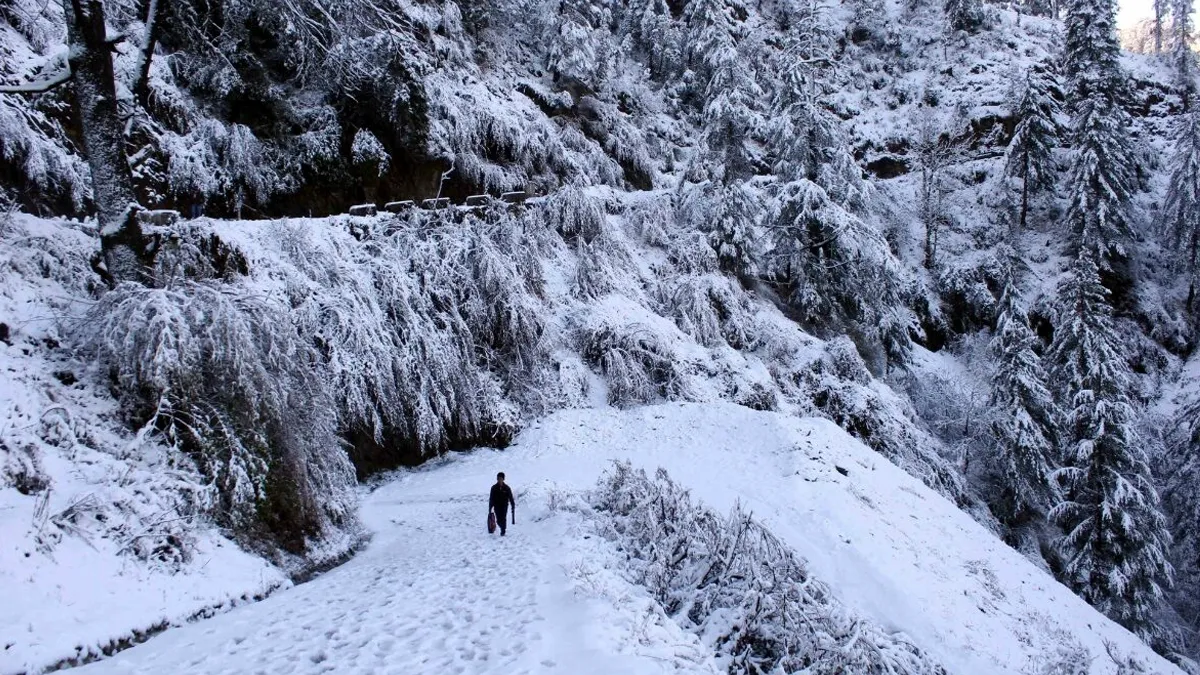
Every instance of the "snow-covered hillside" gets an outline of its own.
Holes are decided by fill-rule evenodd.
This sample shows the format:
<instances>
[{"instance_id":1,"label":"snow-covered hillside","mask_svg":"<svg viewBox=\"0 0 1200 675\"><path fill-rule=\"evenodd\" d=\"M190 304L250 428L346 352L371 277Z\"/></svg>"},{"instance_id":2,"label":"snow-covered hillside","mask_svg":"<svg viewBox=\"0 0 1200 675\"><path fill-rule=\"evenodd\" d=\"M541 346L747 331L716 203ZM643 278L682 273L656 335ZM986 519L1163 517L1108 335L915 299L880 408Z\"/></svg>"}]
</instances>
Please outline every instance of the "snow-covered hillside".
<instances>
[{"instance_id":1,"label":"snow-covered hillside","mask_svg":"<svg viewBox=\"0 0 1200 675\"><path fill-rule=\"evenodd\" d=\"M433 669L467 673L722 673L722 667L697 636L682 630L644 590L628 582L626 557L601 535L600 516L580 498L617 459L653 470L662 466L702 504L722 512L740 503L807 561L813 578L857 614L897 636L905 636L954 675L1081 672L1097 675L1121 672L1108 654L1140 663L1148 674L1179 672L1126 631L1104 618L942 498L827 421L754 411L731 404L669 404L629 410L573 410L538 420L505 451L479 450L391 476L363 500L364 521L376 532L372 545L349 563L295 590L167 634L82 670L87 673L231 673L288 667L291 672L415 672ZM504 540L485 531L486 492L497 471L504 471L517 491L516 523Z\"/></svg>"},{"instance_id":2,"label":"snow-covered hillside","mask_svg":"<svg viewBox=\"0 0 1200 675\"><path fill-rule=\"evenodd\" d=\"M718 274L711 249L670 221L648 220L670 212L669 194L622 195L567 192L515 211L422 213L396 218L194 223L164 260L186 268L196 247L222 246L245 274L157 289L124 288L104 295L119 311L97 315L99 288L86 269L95 241L87 225L17 216L8 221L0 322L10 327L4 344L4 478L4 575L21 598L0 615L4 633L27 636L5 642L4 667L30 670L96 657L146 634L288 585L287 577L335 561L360 541L355 519L328 525L321 536L302 532L298 549L264 545L247 512L261 515L270 477L255 446L189 446L195 414L172 409L175 391L196 386L195 375L221 384L210 397L240 390L248 398L293 381L321 383L306 395L340 402L346 421L392 403L418 416L430 448L506 437L528 416L564 407L625 406L667 400L736 401L744 405L802 413L824 412L872 437L877 449L953 499L963 499L962 485L900 396L872 378L849 340L823 342L803 333L768 302ZM307 405L277 412L318 439L308 448L337 465L345 460L344 439L330 432ZM323 346L319 358L294 343L264 341L261 331L285 323ZM350 451L363 470L399 461L390 448L371 445L368 431L363 449ZM352 502L347 474L336 493L307 488L303 496L325 509ZM559 210L581 223L574 247L552 225ZM511 256L518 235L539 245L540 257ZM242 354L234 376L213 363L214 354ZM476 348L493 350L488 370L472 357ZM503 301L499 310L477 301L485 292ZM417 376L389 384L391 368ZM267 555L271 565L244 552L234 542ZM106 609L113 597L124 598L122 613ZM393 402L365 396L372 389L394 397ZM389 342L401 336L423 340L416 344ZM112 394L149 389L155 396Z\"/></svg>"},{"instance_id":3,"label":"snow-covered hillside","mask_svg":"<svg viewBox=\"0 0 1200 675\"><path fill-rule=\"evenodd\" d=\"M0 672L87 661L159 630L284 588L347 559L366 541L360 515L361 483L399 467L520 440L512 455L574 491L596 482L601 465L647 444L702 503L723 511L742 496L876 639L898 628L918 644L890 643L918 671L1044 673L1046 662L1101 667L1104 655L1098 631L1138 651L1063 589L1069 589L1184 669L1200 672L1200 70L1190 0L1158 2L1161 53L1122 54L1112 23L1114 0L0 0L0 580L18 590L0 614ZM594 528L580 548L619 562L596 538L620 528L575 500L546 523L564 530ZM383 539L355 566L387 551L452 570L445 560L423 558L381 524L373 501L365 516ZM425 489L488 455L416 472L386 490ZM812 430L831 445L827 478L796 436ZM568 434L562 424L603 422L627 431ZM647 416L687 403L661 435ZM688 444L714 441L719 450L745 434L746 457ZM597 448L546 454L530 445L586 445L596 433ZM688 468L724 466L724 483Z\"/></svg>"}]
</instances>

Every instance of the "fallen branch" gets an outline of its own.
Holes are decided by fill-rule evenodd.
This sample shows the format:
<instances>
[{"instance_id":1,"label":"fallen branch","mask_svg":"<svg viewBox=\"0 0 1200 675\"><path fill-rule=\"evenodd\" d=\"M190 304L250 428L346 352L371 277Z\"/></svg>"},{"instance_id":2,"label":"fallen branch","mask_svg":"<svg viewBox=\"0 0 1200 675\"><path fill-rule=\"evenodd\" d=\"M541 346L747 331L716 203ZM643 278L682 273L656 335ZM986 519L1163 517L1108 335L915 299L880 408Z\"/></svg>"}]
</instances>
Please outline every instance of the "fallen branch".
<instances>
[{"instance_id":1,"label":"fallen branch","mask_svg":"<svg viewBox=\"0 0 1200 675\"><path fill-rule=\"evenodd\" d=\"M71 80L73 73L69 68L66 68L45 79L21 85L0 85L0 93L11 94L33 94L44 93L53 89Z\"/></svg>"}]
</instances>

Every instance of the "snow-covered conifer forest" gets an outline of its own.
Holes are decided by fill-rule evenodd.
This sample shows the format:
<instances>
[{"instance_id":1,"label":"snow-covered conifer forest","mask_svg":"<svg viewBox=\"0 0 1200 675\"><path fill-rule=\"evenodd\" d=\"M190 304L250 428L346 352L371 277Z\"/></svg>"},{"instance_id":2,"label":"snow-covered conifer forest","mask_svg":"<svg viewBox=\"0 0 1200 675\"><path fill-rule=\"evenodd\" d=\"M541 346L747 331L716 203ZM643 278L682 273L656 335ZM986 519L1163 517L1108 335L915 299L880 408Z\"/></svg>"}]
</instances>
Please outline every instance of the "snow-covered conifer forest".
<instances>
[{"instance_id":1,"label":"snow-covered conifer forest","mask_svg":"<svg viewBox=\"0 0 1200 675\"><path fill-rule=\"evenodd\" d=\"M235 627L260 624L308 650L296 672L375 672L362 655L402 653L416 673L507 664L512 672L624 672L1035 674L1200 672L1200 116L1192 0L1159 0L1134 54L1120 49L1112 0L0 0L0 673L35 673L88 663L98 672L255 672L274 663ZM421 632L446 612L445 631L476 634L473 599L527 592L534 642L444 649ZM369 626L412 638L351 646L320 611L300 629L281 621L329 602L367 618L390 592L401 601ZM506 540L488 541L481 512L495 470L509 471L524 516ZM513 590L481 566L479 588L453 581L469 561L518 567L531 588Z\"/></svg>"}]
</instances>

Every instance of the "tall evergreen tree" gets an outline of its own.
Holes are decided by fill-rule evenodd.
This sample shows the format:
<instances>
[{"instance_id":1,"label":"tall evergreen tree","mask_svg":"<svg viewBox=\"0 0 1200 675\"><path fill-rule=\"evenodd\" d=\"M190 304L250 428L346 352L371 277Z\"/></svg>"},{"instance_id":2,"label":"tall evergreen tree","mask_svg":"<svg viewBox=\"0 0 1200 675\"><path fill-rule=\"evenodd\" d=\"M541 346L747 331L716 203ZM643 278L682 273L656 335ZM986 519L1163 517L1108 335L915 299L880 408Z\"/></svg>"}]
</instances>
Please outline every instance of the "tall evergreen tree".
<instances>
[{"instance_id":1,"label":"tall evergreen tree","mask_svg":"<svg viewBox=\"0 0 1200 675\"><path fill-rule=\"evenodd\" d=\"M1171 0L1153 0L1154 21L1153 28L1155 53L1160 53L1163 51L1164 39L1164 27L1173 8Z\"/></svg>"},{"instance_id":2,"label":"tall evergreen tree","mask_svg":"<svg viewBox=\"0 0 1200 675\"><path fill-rule=\"evenodd\" d=\"M1071 228L1071 239L1074 249L1089 249L1096 252L1101 265L1108 268L1111 260L1125 258L1129 252L1129 244L1132 237L1131 202L1134 191L1138 188L1137 164L1128 133L1129 116L1119 109L1111 97L1102 93L1095 93L1074 105L1073 132L1075 143L1072 171L1069 180L1069 203L1067 218Z\"/></svg>"},{"instance_id":3,"label":"tall evergreen tree","mask_svg":"<svg viewBox=\"0 0 1200 675\"><path fill-rule=\"evenodd\" d=\"M1178 416L1178 431L1167 445L1162 464L1163 502L1169 516L1171 531L1174 537L1174 557L1177 567L1177 585L1172 596L1173 606L1193 629L1200 629L1200 399L1194 399L1191 403L1182 407Z\"/></svg>"},{"instance_id":4,"label":"tall evergreen tree","mask_svg":"<svg viewBox=\"0 0 1200 675\"><path fill-rule=\"evenodd\" d=\"M1007 176L1021 181L1021 197L1018 224L1021 229L1026 228L1030 199L1039 193L1053 188L1055 184L1055 167L1054 150L1059 141L1061 109L1054 95L1058 87L1052 71L1044 67L1034 67L1027 71L1021 83L1015 91L1014 112L1019 121L1006 153L1005 171Z\"/></svg>"},{"instance_id":5,"label":"tall evergreen tree","mask_svg":"<svg viewBox=\"0 0 1200 675\"><path fill-rule=\"evenodd\" d=\"M1170 249L1176 251L1189 276L1191 291L1189 295L1189 305L1194 302L1195 288L1200 257L1200 112L1188 112L1181 116L1178 122L1174 153L1171 162L1171 174L1162 213L1164 229Z\"/></svg>"},{"instance_id":6,"label":"tall evergreen tree","mask_svg":"<svg viewBox=\"0 0 1200 675\"><path fill-rule=\"evenodd\" d=\"M1130 119L1121 104L1128 98L1127 79L1119 64L1120 48L1116 33L1114 0L1071 0L1067 7L1064 70L1068 83L1067 97L1072 118L1072 134L1075 147L1072 173L1069 180L1070 204L1067 216L1071 231L1073 249L1090 248L1101 254L1096 258L1105 269L1111 266L1111 260L1127 257L1131 230L1130 203L1133 192L1140 188L1140 163L1129 137Z\"/></svg>"},{"instance_id":7,"label":"tall evergreen tree","mask_svg":"<svg viewBox=\"0 0 1200 675\"><path fill-rule=\"evenodd\" d=\"M699 77L698 88L702 91L708 90L709 82L720 62L729 49L736 49L738 27L734 19L733 10L729 3L737 0L694 0L686 5L682 18L685 25L684 58L686 67L697 73Z\"/></svg>"},{"instance_id":8,"label":"tall evergreen tree","mask_svg":"<svg viewBox=\"0 0 1200 675\"><path fill-rule=\"evenodd\" d=\"M708 57L712 68L712 76L705 91L704 117L705 121L704 140L711 168L727 183L744 180L753 175L755 161L752 143L754 136L762 128L761 116L757 109L763 94L756 81L755 75L733 44L726 44Z\"/></svg>"},{"instance_id":9,"label":"tall evergreen tree","mask_svg":"<svg viewBox=\"0 0 1200 675\"><path fill-rule=\"evenodd\" d=\"M820 104L829 87L826 69L830 67L833 40L820 2L801 0L797 12L799 16L784 37L784 58L774 68L780 77L772 100L771 147L775 154L773 172L781 182L777 200L767 219L772 247L767 273L787 287L789 302L806 321L822 325L873 322L881 318L884 306L898 298L897 265L882 234L866 219L871 194L838 126L838 120Z\"/></svg>"},{"instance_id":10,"label":"tall evergreen tree","mask_svg":"<svg viewBox=\"0 0 1200 675\"><path fill-rule=\"evenodd\" d=\"M1065 557L1064 580L1095 607L1144 637L1151 633L1153 614L1172 578L1173 571L1167 556L1171 541L1135 426L1135 412L1129 394L1131 376L1110 315L1106 289L1100 283L1098 268L1092 258L1094 252L1081 249L1061 290L1055 337L1049 355L1065 411L1066 467L1060 471L1067 488L1067 498L1053 509L1050 517L1067 532L1059 544Z\"/></svg>"},{"instance_id":11,"label":"tall evergreen tree","mask_svg":"<svg viewBox=\"0 0 1200 675\"><path fill-rule=\"evenodd\" d=\"M1175 18L1172 26L1171 45L1176 84L1181 96L1185 112L1190 111L1196 94L1196 56L1192 49L1194 30L1192 15L1194 0L1173 0L1173 11Z\"/></svg>"},{"instance_id":12,"label":"tall evergreen tree","mask_svg":"<svg viewBox=\"0 0 1200 675\"><path fill-rule=\"evenodd\" d=\"M999 491L996 507L997 514L1008 526L1018 525L1049 512L1057 497L1057 487L1051 478L1058 433L1057 422L1058 412L1051 393L1045 383L1041 360L1034 349L1037 339L1028 325L1014 271L1010 268L1000 301L995 332L990 348L996 359L996 369L992 379L990 401L995 414L992 429L996 444Z\"/></svg>"}]
</instances>

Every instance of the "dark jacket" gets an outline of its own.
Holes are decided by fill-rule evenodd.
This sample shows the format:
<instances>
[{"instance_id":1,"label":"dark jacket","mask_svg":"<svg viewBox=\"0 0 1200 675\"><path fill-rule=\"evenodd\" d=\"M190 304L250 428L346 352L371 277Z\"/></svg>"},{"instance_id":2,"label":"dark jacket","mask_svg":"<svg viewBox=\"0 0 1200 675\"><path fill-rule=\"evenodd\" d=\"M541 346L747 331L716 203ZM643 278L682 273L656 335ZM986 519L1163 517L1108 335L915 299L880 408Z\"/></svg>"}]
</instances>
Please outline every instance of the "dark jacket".
<instances>
[{"instance_id":1,"label":"dark jacket","mask_svg":"<svg viewBox=\"0 0 1200 675\"><path fill-rule=\"evenodd\" d=\"M491 488L489 499L489 511L494 509L498 514L502 514L507 511L511 503L515 516L515 500L511 488L506 484L495 483Z\"/></svg>"}]
</instances>

